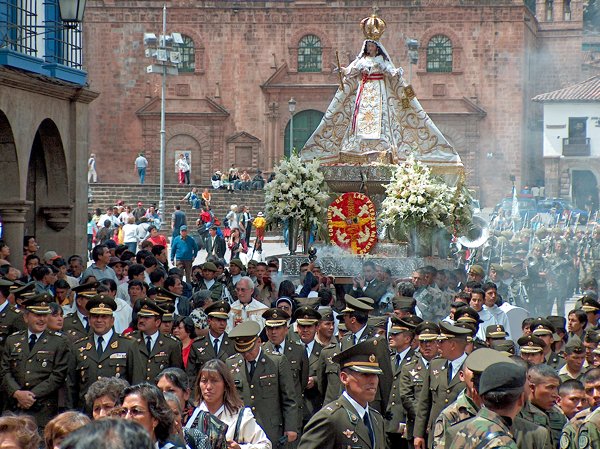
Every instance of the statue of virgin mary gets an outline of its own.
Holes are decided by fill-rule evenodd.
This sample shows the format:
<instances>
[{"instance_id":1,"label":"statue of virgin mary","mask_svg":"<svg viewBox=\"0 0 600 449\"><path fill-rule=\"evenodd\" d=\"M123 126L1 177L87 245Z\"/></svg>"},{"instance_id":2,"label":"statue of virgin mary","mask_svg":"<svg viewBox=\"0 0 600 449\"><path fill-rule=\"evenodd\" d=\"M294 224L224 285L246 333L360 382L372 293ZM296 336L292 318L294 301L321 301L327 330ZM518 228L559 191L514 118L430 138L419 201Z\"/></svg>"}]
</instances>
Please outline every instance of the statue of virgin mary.
<instances>
[{"instance_id":1,"label":"statue of virgin mary","mask_svg":"<svg viewBox=\"0 0 600 449\"><path fill-rule=\"evenodd\" d=\"M388 53L379 40L385 29L385 22L374 14L360 22L365 39L358 55L347 67L341 67L340 71L343 76L343 89L339 88L319 125L300 152L300 157L305 160L319 159L324 163L353 163L362 164L377 161L400 163L410 155L432 167L433 171L442 174L456 174L463 168L459 156L420 105L412 89L403 78L403 70L394 66Z\"/></svg>"}]
</instances>

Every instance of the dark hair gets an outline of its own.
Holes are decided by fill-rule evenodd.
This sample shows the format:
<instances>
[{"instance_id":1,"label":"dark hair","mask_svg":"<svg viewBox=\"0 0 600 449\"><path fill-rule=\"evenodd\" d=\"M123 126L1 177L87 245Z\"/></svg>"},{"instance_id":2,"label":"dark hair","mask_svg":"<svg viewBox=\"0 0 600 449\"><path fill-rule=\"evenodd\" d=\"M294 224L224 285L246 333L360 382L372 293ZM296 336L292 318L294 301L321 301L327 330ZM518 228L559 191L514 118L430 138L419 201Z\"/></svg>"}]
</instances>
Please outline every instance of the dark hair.
<instances>
[{"instance_id":1,"label":"dark hair","mask_svg":"<svg viewBox=\"0 0 600 449\"><path fill-rule=\"evenodd\" d=\"M189 382L189 378L185 371L179 368L174 367L170 367L165 369L158 374L155 379L155 383L157 385L161 378L165 377L176 387L185 392L190 388ZM182 404L183 407L185 404Z\"/></svg>"},{"instance_id":2,"label":"dark hair","mask_svg":"<svg viewBox=\"0 0 600 449\"><path fill-rule=\"evenodd\" d=\"M128 249L127 245L123 244L118 244L115 250L115 256L120 258L123 253L128 250Z\"/></svg>"},{"instance_id":3,"label":"dark hair","mask_svg":"<svg viewBox=\"0 0 600 449\"><path fill-rule=\"evenodd\" d=\"M128 283L128 291L131 287L136 286L137 286L143 289L144 289L144 284L142 281L136 280L130 280Z\"/></svg>"},{"instance_id":4,"label":"dark hair","mask_svg":"<svg viewBox=\"0 0 600 449\"><path fill-rule=\"evenodd\" d=\"M402 282L397 285L397 289L398 295L408 297L413 297L415 290L414 286L412 283L406 282Z\"/></svg>"},{"instance_id":5,"label":"dark hair","mask_svg":"<svg viewBox=\"0 0 600 449\"><path fill-rule=\"evenodd\" d=\"M60 312L61 315L64 315L62 307L57 303L55 302L49 302L48 305L51 311L51 314L54 315Z\"/></svg>"},{"instance_id":6,"label":"dark hair","mask_svg":"<svg viewBox=\"0 0 600 449\"><path fill-rule=\"evenodd\" d=\"M51 265L57 268L59 268L67 265L67 264L64 258L60 257L56 258L51 261Z\"/></svg>"},{"instance_id":7,"label":"dark hair","mask_svg":"<svg viewBox=\"0 0 600 449\"><path fill-rule=\"evenodd\" d=\"M70 286L66 280L62 279L58 279L54 284L54 288L57 289L57 288L64 289L70 289Z\"/></svg>"},{"instance_id":8,"label":"dark hair","mask_svg":"<svg viewBox=\"0 0 600 449\"><path fill-rule=\"evenodd\" d=\"M376 56L382 56L384 60L389 60L386 56L382 51L379 45L373 40L368 40L366 41L365 41L363 50L361 54L361 56L368 56L367 49L367 43L372 43L376 45L377 51Z\"/></svg>"},{"instance_id":9,"label":"dark hair","mask_svg":"<svg viewBox=\"0 0 600 449\"><path fill-rule=\"evenodd\" d=\"M199 385L203 372L208 376L219 376L224 383L223 403L226 409L232 414L238 412L244 405L239 393L235 385L233 377L230 370L222 360L214 359L205 363L196 378L195 384L196 398L201 403L202 396L201 389Z\"/></svg>"},{"instance_id":10,"label":"dark hair","mask_svg":"<svg viewBox=\"0 0 600 449\"><path fill-rule=\"evenodd\" d=\"M521 326L521 329L529 329L531 324L532 322L533 324L534 319L530 317L523 319Z\"/></svg>"},{"instance_id":11,"label":"dark hair","mask_svg":"<svg viewBox=\"0 0 600 449\"><path fill-rule=\"evenodd\" d=\"M471 300L473 295L478 294L482 296L482 298L485 298L485 292L483 289L479 288L473 288L471 292Z\"/></svg>"},{"instance_id":12,"label":"dark hair","mask_svg":"<svg viewBox=\"0 0 600 449\"><path fill-rule=\"evenodd\" d=\"M132 264L128 269L128 275L129 279L133 278L134 276L138 276L143 273L145 272L145 268L143 264L135 263L137 264Z\"/></svg>"},{"instance_id":13,"label":"dark hair","mask_svg":"<svg viewBox=\"0 0 600 449\"><path fill-rule=\"evenodd\" d=\"M350 313L350 317L355 317L358 323L362 325L367 323L368 321L368 313L363 311L355 310Z\"/></svg>"},{"instance_id":14,"label":"dark hair","mask_svg":"<svg viewBox=\"0 0 600 449\"><path fill-rule=\"evenodd\" d=\"M61 449L88 449L93 447L95 449L154 449L154 445L148 433L141 425L136 422L128 420L112 418L97 420L74 432L64 439L61 445Z\"/></svg>"},{"instance_id":15,"label":"dark hair","mask_svg":"<svg viewBox=\"0 0 600 449\"><path fill-rule=\"evenodd\" d=\"M163 395L160 389L154 385L147 383L140 383L124 389L121 399L121 404L129 395L136 395L142 398L146 402L150 415L159 422L154 430L155 436L157 440L162 441L166 440L169 436L174 422L174 416Z\"/></svg>"},{"instance_id":16,"label":"dark hair","mask_svg":"<svg viewBox=\"0 0 600 449\"><path fill-rule=\"evenodd\" d=\"M585 327L588 321L587 313L580 309L575 309L570 311L566 316L575 315L578 321Z\"/></svg>"},{"instance_id":17,"label":"dark hair","mask_svg":"<svg viewBox=\"0 0 600 449\"><path fill-rule=\"evenodd\" d=\"M162 279L164 279L167 277L167 273L161 268L157 268L149 274L150 283L155 284Z\"/></svg>"},{"instance_id":18,"label":"dark hair","mask_svg":"<svg viewBox=\"0 0 600 449\"><path fill-rule=\"evenodd\" d=\"M483 401L484 405L491 410L501 410L514 404L522 394L523 390L518 391L491 391L486 393L481 396Z\"/></svg>"},{"instance_id":19,"label":"dark hair","mask_svg":"<svg viewBox=\"0 0 600 449\"><path fill-rule=\"evenodd\" d=\"M165 246L161 245L153 245L151 251L154 256L156 256L160 255L165 248Z\"/></svg>"},{"instance_id":20,"label":"dark hair","mask_svg":"<svg viewBox=\"0 0 600 449\"><path fill-rule=\"evenodd\" d=\"M25 261L26 266L31 260L37 259L39 263L39 261L41 261L40 257L38 255L34 254L29 254L31 255L26 256Z\"/></svg>"},{"instance_id":21,"label":"dark hair","mask_svg":"<svg viewBox=\"0 0 600 449\"><path fill-rule=\"evenodd\" d=\"M122 261L128 261L135 257L135 255L132 251L126 250L119 256Z\"/></svg>"},{"instance_id":22,"label":"dark hair","mask_svg":"<svg viewBox=\"0 0 600 449\"><path fill-rule=\"evenodd\" d=\"M371 268L375 269L376 267L375 263L371 261L367 261L365 262L364 262L362 267L363 269L367 267L371 267Z\"/></svg>"},{"instance_id":23,"label":"dark hair","mask_svg":"<svg viewBox=\"0 0 600 449\"><path fill-rule=\"evenodd\" d=\"M69 264L74 260L76 260L83 264L83 258L81 256L77 255L72 255L68 258L68 262Z\"/></svg>"},{"instance_id":24,"label":"dark hair","mask_svg":"<svg viewBox=\"0 0 600 449\"><path fill-rule=\"evenodd\" d=\"M52 270L47 266L43 265L39 265L35 267L34 267L31 272L32 277L37 281L41 281L43 278L45 276L52 273Z\"/></svg>"},{"instance_id":25,"label":"dark hair","mask_svg":"<svg viewBox=\"0 0 600 449\"><path fill-rule=\"evenodd\" d=\"M531 367L527 372L527 377L530 383L537 385L544 379L552 379L556 380L561 381L559 376L556 370L552 367L548 365L544 364L539 364Z\"/></svg>"},{"instance_id":26,"label":"dark hair","mask_svg":"<svg viewBox=\"0 0 600 449\"><path fill-rule=\"evenodd\" d=\"M143 264L145 268L150 268L158 265L158 260L152 255L145 257Z\"/></svg>"},{"instance_id":27,"label":"dark hair","mask_svg":"<svg viewBox=\"0 0 600 449\"><path fill-rule=\"evenodd\" d=\"M150 251L146 250L141 250L137 252L135 256L136 257L136 261L138 264L142 264L144 259L150 256L152 256L152 254Z\"/></svg>"},{"instance_id":28,"label":"dark hair","mask_svg":"<svg viewBox=\"0 0 600 449\"><path fill-rule=\"evenodd\" d=\"M471 290L476 289L480 289L481 287L481 283L476 281L468 281L465 286L466 288L470 288Z\"/></svg>"},{"instance_id":29,"label":"dark hair","mask_svg":"<svg viewBox=\"0 0 600 449\"><path fill-rule=\"evenodd\" d=\"M97 262L99 258L104 252L104 250L109 248L104 244L100 244L95 246L92 250L92 261Z\"/></svg>"},{"instance_id":30,"label":"dark hair","mask_svg":"<svg viewBox=\"0 0 600 449\"><path fill-rule=\"evenodd\" d=\"M178 279L181 280L181 279L175 276L170 275L165 279L164 284L164 288L168 291L170 287L174 287Z\"/></svg>"},{"instance_id":31,"label":"dark hair","mask_svg":"<svg viewBox=\"0 0 600 449\"><path fill-rule=\"evenodd\" d=\"M578 380L574 379L569 379L560 384L558 389L558 393L561 397L565 395L569 394L574 391L585 391L584 386L582 382Z\"/></svg>"},{"instance_id":32,"label":"dark hair","mask_svg":"<svg viewBox=\"0 0 600 449\"><path fill-rule=\"evenodd\" d=\"M188 316L182 317L184 316L178 316L174 321L173 328L178 327L182 322L186 333L188 333L190 338L193 339L197 337L195 324L192 318Z\"/></svg>"},{"instance_id":33,"label":"dark hair","mask_svg":"<svg viewBox=\"0 0 600 449\"><path fill-rule=\"evenodd\" d=\"M23 246L24 248L28 246L29 244L29 240L32 238L36 239L34 235L25 235L23 238Z\"/></svg>"},{"instance_id":34,"label":"dark hair","mask_svg":"<svg viewBox=\"0 0 600 449\"><path fill-rule=\"evenodd\" d=\"M100 281L100 285L103 286L107 287L109 290L110 291L116 292L117 290L117 285L115 281L113 279L109 278L105 278Z\"/></svg>"},{"instance_id":35,"label":"dark hair","mask_svg":"<svg viewBox=\"0 0 600 449\"><path fill-rule=\"evenodd\" d=\"M583 385L584 385L596 382L600 379L600 368L592 368L583 375L582 380Z\"/></svg>"},{"instance_id":36,"label":"dark hair","mask_svg":"<svg viewBox=\"0 0 600 449\"><path fill-rule=\"evenodd\" d=\"M280 283L278 291L278 298L281 297L285 296L291 298L295 296L296 296L295 287L293 283L289 280L284 280Z\"/></svg>"},{"instance_id":37,"label":"dark hair","mask_svg":"<svg viewBox=\"0 0 600 449\"><path fill-rule=\"evenodd\" d=\"M329 306L333 295L330 289L325 287L318 290L318 296L320 300L320 305L323 306Z\"/></svg>"},{"instance_id":38,"label":"dark hair","mask_svg":"<svg viewBox=\"0 0 600 449\"><path fill-rule=\"evenodd\" d=\"M485 282L481 287L484 292L486 292L491 289L493 289L497 291L497 286L494 282L488 281L489 282Z\"/></svg>"},{"instance_id":39,"label":"dark hair","mask_svg":"<svg viewBox=\"0 0 600 449\"><path fill-rule=\"evenodd\" d=\"M108 378L106 377L102 377L90 385L84 397L86 403L90 411L93 407L93 403L99 398L103 396L107 396L113 400L117 405L125 388L129 386L129 383L124 379L113 377Z\"/></svg>"}]
</instances>

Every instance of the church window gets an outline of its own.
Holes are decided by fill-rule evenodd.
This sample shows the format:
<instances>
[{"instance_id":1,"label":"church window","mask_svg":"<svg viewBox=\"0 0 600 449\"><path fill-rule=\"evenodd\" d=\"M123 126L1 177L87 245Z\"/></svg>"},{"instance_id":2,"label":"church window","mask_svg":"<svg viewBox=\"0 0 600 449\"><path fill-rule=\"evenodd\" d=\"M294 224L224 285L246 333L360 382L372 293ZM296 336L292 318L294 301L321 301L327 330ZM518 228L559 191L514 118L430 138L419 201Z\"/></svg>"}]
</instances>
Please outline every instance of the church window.
<instances>
[{"instance_id":1,"label":"church window","mask_svg":"<svg viewBox=\"0 0 600 449\"><path fill-rule=\"evenodd\" d=\"M553 0L546 0L545 4L546 10L546 21L548 22L553 21Z\"/></svg>"},{"instance_id":2,"label":"church window","mask_svg":"<svg viewBox=\"0 0 600 449\"><path fill-rule=\"evenodd\" d=\"M571 19L571 0L564 0L563 9L564 7L564 20L566 21L570 21Z\"/></svg>"},{"instance_id":3,"label":"church window","mask_svg":"<svg viewBox=\"0 0 600 449\"><path fill-rule=\"evenodd\" d=\"M427 72L452 72L453 51L451 39L444 35L435 35L430 40L427 46Z\"/></svg>"},{"instance_id":4,"label":"church window","mask_svg":"<svg viewBox=\"0 0 600 449\"><path fill-rule=\"evenodd\" d=\"M194 42L192 38L186 35L182 35L183 43L179 47L181 57L181 61L178 67L180 72L194 73L195 69L195 47Z\"/></svg>"},{"instance_id":5,"label":"church window","mask_svg":"<svg viewBox=\"0 0 600 449\"><path fill-rule=\"evenodd\" d=\"M306 35L300 40L298 50L298 72L320 72L322 69L322 48L321 41L316 35Z\"/></svg>"}]
</instances>

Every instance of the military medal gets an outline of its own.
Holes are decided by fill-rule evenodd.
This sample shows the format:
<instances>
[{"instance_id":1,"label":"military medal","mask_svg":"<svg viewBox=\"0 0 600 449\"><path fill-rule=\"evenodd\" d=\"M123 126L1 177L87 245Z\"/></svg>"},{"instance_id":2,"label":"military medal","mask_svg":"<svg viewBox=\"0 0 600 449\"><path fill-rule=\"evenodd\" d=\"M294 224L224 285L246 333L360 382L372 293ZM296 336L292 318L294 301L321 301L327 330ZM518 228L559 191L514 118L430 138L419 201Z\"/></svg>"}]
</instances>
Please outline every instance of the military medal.
<instances>
[{"instance_id":1,"label":"military medal","mask_svg":"<svg viewBox=\"0 0 600 449\"><path fill-rule=\"evenodd\" d=\"M411 376L416 377L416 376L418 373L419 372L414 369L413 368L410 372L409 370L409 374L411 374Z\"/></svg>"},{"instance_id":2,"label":"military medal","mask_svg":"<svg viewBox=\"0 0 600 449\"><path fill-rule=\"evenodd\" d=\"M356 435L352 435L354 436L350 439L355 443L359 442L358 441L358 436Z\"/></svg>"},{"instance_id":3,"label":"military medal","mask_svg":"<svg viewBox=\"0 0 600 449\"><path fill-rule=\"evenodd\" d=\"M436 376L440 373L439 372L438 370L433 370L433 372L432 372L434 376Z\"/></svg>"},{"instance_id":4,"label":"military medal","mask_svg":"<svg viewBox=\"0 0 600 449\"><path fill-rule=\"evenodd\" d=\"M85 350L90 350L92 347L91 343L88 342L85 347Z\"/></svg>"},{"instance_id":5,"label":"military medal","mask_svg":"<svg viewBox=\"0 0 600 449\"><path fill-rule=\"evenodd\" d=\"M355 432L349 429L347 429L342 433L348 438L350 438L354 433Z\"/></svg>"}]
</instances>

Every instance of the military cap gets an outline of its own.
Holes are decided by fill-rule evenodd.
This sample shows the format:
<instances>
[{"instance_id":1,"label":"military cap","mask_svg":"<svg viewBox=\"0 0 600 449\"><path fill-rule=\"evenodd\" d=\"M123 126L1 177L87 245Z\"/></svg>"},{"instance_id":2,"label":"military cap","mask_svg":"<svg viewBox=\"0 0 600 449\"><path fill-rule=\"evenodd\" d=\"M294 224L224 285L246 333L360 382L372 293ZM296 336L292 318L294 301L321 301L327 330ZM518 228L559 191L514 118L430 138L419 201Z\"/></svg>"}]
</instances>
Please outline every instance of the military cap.
<instances>
[{"instance_id":1,"label":"military cap","mask_svg":"<svg viewBox=\"0 0 600 449\"><path fill-rule=\"evenodd\" d=\"M12 283L9 288L11 293L14 293L14 291L26 285L28 285L27 284L21 281L17 280L13 281L11 281Z\"/></svg>"},{"instance_id":2,"label":"military cap","mask_svg":"<svg viewBox=\"0 0 600 449\"><path fill-rule=\"evenodd\" d=\"M113 312L117 310L117 304L113 298L105 294L98 294L91 297L87 302L85 307L87 311L91 314L100 315L113 315Z\"/></svg>"},{"instance_id":3,"label":"military cap","mask_svg":"<svg viewBox=\"0 0 600 449\"><path fill-rule=\"evenodd\" d=\"M582 295L583 295L583 298L591 298L597 301L598 299L598 293L593 290L585 290Z\"/></svg>"},{"instance_id":4,"label":"military cap","mask_svg":"<svg viewBox=\"0 0 600 449\"><path fill-rule=\"evenodd\" d=\"M485 334L486 338L495 339L504 339L509 335L505 330L503 326L499 324L495 325L490 325L486 327Z\"/></svg>"},{"instance_id":5,"label":"military cap","mask_svg":"<svg viewBox=\"0 0 600 449\"><path fill-rule=\"evenodd\" d=\"M456 326L446 322L439 322L440 333L436 340L441 341L456 338L467 338L472 332L471 330Z\"/></svg>"},{"instance_id":6,"label":"military cap","mask_svg":"<svg viewBox=\"0 0 600 449\"><path fill-rule=\"evenodd\" d=\"M13 286L14 284L15 283L11 281L3 278L0 278L0 287L9 287L9 288Z\"/></svg>"},{"instance_id":7,"label":"military cap","mask_svg":"<svg viewBox=\"0 0 600 449\"><path fill-rule=\"evenodd\" d=\"M218 270L217 266L212 262L207 262L202 265L202 270L206 270L214 272L217 272Z\"/></svg>"},{"instance_id":8,"label":"military cap","mask_svg":"<svg viewBox=\"0 0 600 449\"><path fill-rule=\"evenodd\" d=\"M228 319L231 308L227 301L217 301L208 306L204 311L208 317L211 317L221 319Z\"/></svg>"},{"instance_id":9,"label":"military cap","mask_svg":"<svg viewBox=\"0 0 600 449\"><path fill-rule=\"evenodd\" d=\"M265 325L268 327L276 327L283 326L287 325L289 318L290 320L290 315L282 309L276 308L269 308L261 315L265 320Z\"/></svg>"},{"instance_id":10,"label":"military cap","mask_svg":"<svg viewBox=\"0 0 600 449\"><path fill-rule=\"evenodd\" d=\"M311 307L306 305L300 307L294 312L293 317L299 325L305 326L309 326L316 325L322 317L318 311Z\"/></svg>"},{"instance_id":11,"label":"military cap","mask_svg":"<svg viewBox=\"0 0 600 449\"><path fill-rule=\"evenodd\" d=\"M396 310L408 311L412 311L416 305L416 301L414 298L405 296L395 296L392 300L393 309Z\"/></svg>"},{"instance_id":12,"label":"military cap","mask_svg":"<svg viewBox=\"0 0 600 449\"><path fill-rule=\"evenodd\" d=\"M590 297L584 297L582 300L582 305L581 309L586 312L590 312L597 313L600 309L600 303L596 300Z\"/></svg>"},{"instance_id":13,"label":"military cap","mask_svg":"<svg viewBox=\"0 0 600 449\"><path fill-rule=\"evenodd\" d=\"M338 326L338 330L345 331L343 332L347 331L347 327L346 327L345 323L339 323Z\"/></svg>"},{"instance_id":14,"label":"military cap","mask_svg":"<svg viewBox=\"0 0 600 449\"><path fill-rule=\"evenodd\" d=\"M467 305L466 307L461 307L456 310L454 314L454 318L455 322L461 321L465 322L478 323L483 323L477 311Z\"/></svg>"},{"instance_id":15,"label":"military cap","mask_svg":"<svg viewBox=\"0 0 600 449\"><path fill-rule=\"evenodd\" d=\"M369 316L367 324L369 325L378 328L382 328L386 329L387 327L387 316Z\"/></svg>"},{"instance_id":16,"label":"military cap","mask_svg":"<svg viewBox=\"0 0 600 449\"><path fill-rule=\"evenodd\" d=\"M97 295L97 289L100 284L101 283L97 281L92 281L94 282L89 282L72 288L72 291L76 293L78 296L91 297Z\"/></svg>"},{"instance_id":17,"label":"military cap","mask_svg":"<svg viewBox=\"0 0 600 449\"><path fill-rule=\"evenodd\" d=\"M566 331L566 318L561 316L553 315L549 315L551 316L547 316L547 320L552 324L557 331L560 330Z\"/></svg>"},{"instance_id":18,"label":"military cap","mask_svg":"<svg viewBox=\"0 0 600 449\"><path fill-rule=\"evenodd\" d=\"M246 320L239 324L229 333L229 337L234 340L236 351L240 353L246 352L252 349L256 340L261 330L260 326L257 322L250 320Z\"/></svg>"},{"instance_id":19,"label":"military cap","mask_svg":"<svg viewBox=\"0 0 600 449\"><path fill-rule=\"evenodd\" d=\"M300 298L295 298L296 301L299 306L306 306L315 309L320 303L320 298L318 297L302 297Z\"/></svg>"},{"instance_id":20,"label":"military cap","mask_svg":"<svg viewBox=\"0 0 600 449\"><path fill-rule=\"evenodd\" d=\"M164 312L162 316L162 321L165 322L173 322L174 320L175 305L170 303L165 303L160 306L163 310Z\"/></svg>"},{"instance_id":21,"label":"military cap","mask_svg":"<svg viewBox=\"0 0 600 449\"><path fill-rule=\"evenodd\" d=\"M424 321L415 327L415 332L418 337L419 341L430 341L437 340L438 335L439 337L440 330L439 326L435 323L430 321Z\"/></svg>"},{"instance_id":22,"label":"military cap","mask_svg":"<svg viewBox=\"0 0 600 449\"><path fill-rule=\"evenodd\" d=\"M514 341L510 340L492 340L490 343L490 347L494 350L508 353L514 355L516 351L515 350L515 345Z\"/></svg>"},{"instance_id":23,"label":"military cap","mask_svg":"<svg viewBox=\"0 0 600 449\"><path fill-rule=\"evenodd\" d=\"M504 271L502 265L498 264L491 264L490 267L491 272L492 270L499 274L503 273Z\"/></svg>"},{"instance_id":24,"label":"military cap","mask_svg":"<svg viewBox=\"0 0 600 449\"><path fill-rule=\"evenodd\" d=\"M531 335L523 336L517 340L517 343L520 347L521 353L526 353L530 354L542 352L546 346L545 342L538 337Z\"/></svg>"},{"instance_id":25,"label":"military cap","mask_svg":"<svg viewBox=\"0 0 600 449\"><path fill-rule=\"evenodd\" d=\"M383 372L380 367L375 354L376 346L379 342L375 339L370 339L363 342L356 344L332 357L332 361L340 365L340 371L347 368L360 373L371 374L382 374Z\"/></svg>"},{"instance_id":26,"label":"military cap","mask_svg":"<svg viewBox=\"0 0 600 449\"><path fill-rule=\"evenodd\" d=\"M553 335L556 331L554 327L551 322L544 318L538 317L531 323L530 328L532 334L536 336Z\"/></svg>"},{"instance_id":27,"label":"military cap","mask_svg":"<svg viewBox=\"0 0 600 449\"><path fill-rule=\"evenodd\" d=\"M507 362L501 362L492 364L485 369L481 375L479 385L479 394L483 395L490 392L497 392L516 393L523 390L526 378L526 371L522 366L511 361Z\"/></svg>"},{"instance_id":28,"label":"military cap","mask_svg":"<svg viewBox=\"0 0 600 449\"><path fill-rule=\"evenodd\" d=\"M404 317L401 319L407 323L412 324L415 328L424 321L423 319L416 315L411 314Z\"/></svg>"},{"instance_id":29,"label":"military cap","mask_svg":"<svg viewBox=\"0 0 600 449\"><path fill-rule=\"evenodd\" d=\"M147 317L160 317L164 314L164 310L160 307L153 301L149 299L144 299L140 301L141 308L138 312L138 316Z\"/></svg>"},{"instance_id":30,"label":"military cap","mask_svg":"<svg viewBox=\"0 0 600 449\"><path fill-rule=\"evenodd\" d=\"M166 302L174 302L177 298L178 296L163 287L156 287L156 293L155 300L158 304L162 305Z\"/></svg>"},{"instance_id":31,"label":"military cap","mask_svg":"<svg viewBox=\"0 0 600 449\"><path fill-rule=\"evenodd\" d=\"M240 270L244 270L245 268L244 264L243 263L240 259L232 259L230 262L230 266L233 265L237 266Z\"/></svg>"},{"instance_id":32,"label":"military cap","mask_svg":"<svg viewBox=\"0 0 600 449\"><path fill-rule=\"evenodd\" d=\"M31 282L26 284L18 288L12 290L13 295L17 298L28 298L36 295L35 291L35 282Z\"/></svg>"},{"instance_id":33,"label":"military cap","mask_svg":"<svg viewBox=\"0 0 600 449\"><path fill-rule=\"evenodd\" d=\"M258 263L256 260L252 259L249 262L248 260L247 266L250 267L256 267Z\"/></svg>"},{"instance_id":34,"label":"military cap","mask_svg":"<svg viewBox=\"0 0 600 449\"><path fill-rule=\"evenodd\" d=\"M329 307L320 307L318 310L321 316L321 320L324 321L334 321L334 318L335 319L333 310Z\"/></svg>"},{"instance_id":35,"label":"military cap","mask_svg":"<svg viewBox=\"0 0 600 449\"><path fill-rule=\"evenodd\" d=\"M355 298L349 295L345 295L346 307L342 311L342 313L351 313L357 311L368 312L373 310L373 307L357 298Z\"/></svg>"},{"instance_id":36,"label":"military cap","mask_svg":"<svg viewBox=\"0 0 600 449\"><path fill-rule=\"evenodd\" d=\"M395 316L390 317L391 322L391 326L389 332L391 334L397 334L409 331L415 331L416 325L403 319L399 318Z\"/></svg>"},{"instance_id":37,"label":"military cap","mask_svg":"<svg viewBox=\"0 0 600 449\"><path fill-rule=\"evenodd\" d=\"M568 354L581 354L585 353L585 348L580 338L576 335L573 335L569 340L565 346L565 353Z\"/></svg>"},{"instance_id":38,"label":"military cap","mask_svg":"<svg viewBox=\"0 0 600 449\"><path fill-rule=\"evenodd\" d=\"M473 351L465 360L465 365L467 368L475 373L483 373L487 367L495 363L504 362L508 362L513 363L509 357L493 349L487 348L481 348Z\"/></svg>"},{"instance_id":39,"label":"military cap","mask_svg":"<svg viewBox=\"0 0 600 449\"><path fill-rule=\"evenodd\" d=\"M469 273L472 273L479 276L485 276L485 272L483 268L479 265L472 265L469 270Z\"/></svg>"},{"instance_id":40,"label":"military cap","mask_svg":"<svg viewBox=\"0 0 600 449\"><path fill-rule=\"evenodd\" d=\"M459 321L454 324L457 327L469 330L470 334L466 337L468 342L472 342L477 332L477 328L475 324L476 323L464 321Z\"/></svg>"},{"instance_id":41,"label":"military cap","mask_svg":"<svg viewBox=\"0 0 600 449\"><path fill-rule=\"evenodd\" d=\"M53 296L47 292L37 294L25 299L22 304L26 310L35 314L42 315L50 314L51 310L48 304L53 301Z\"/></svg>"},{"instance_id":42,"label":"military cap","mask_svg":"<svg viewBox=\"0 0 600 449\"><path fill-rule=\"evenodd\" d=\"M584 337L584 341L594 343L599 343L600 341L600 335L598 332L591 329L589 329L585 331Z\"/></svg>"}]
</instances>

